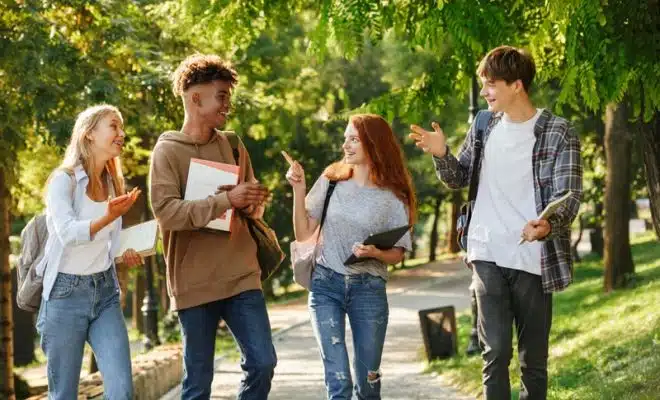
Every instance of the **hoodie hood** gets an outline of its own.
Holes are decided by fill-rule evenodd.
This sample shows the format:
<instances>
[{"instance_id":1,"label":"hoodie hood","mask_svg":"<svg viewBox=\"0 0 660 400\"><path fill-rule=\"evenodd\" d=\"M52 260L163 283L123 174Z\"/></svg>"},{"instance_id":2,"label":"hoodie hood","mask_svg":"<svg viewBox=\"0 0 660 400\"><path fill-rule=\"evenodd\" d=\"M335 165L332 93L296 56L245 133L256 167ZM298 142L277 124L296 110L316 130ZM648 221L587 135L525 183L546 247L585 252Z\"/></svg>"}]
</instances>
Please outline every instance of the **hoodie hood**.
<instances>
[{"instance_id":1,"label":"hoodie hood","mask_svg":"<svg viewBox=\"0 0 660 400\"><path fill-rule=\"evenodd\" d=\"M193 138L179 131L167 131L159 136L158 141L172 141L181 143L185 144L196 145L206 145L218 140L220 136L217 134L211 136L208 142L204 143L196 143ZM216 130L216 133L220 132Z\"/></svg>"}]
</instances>

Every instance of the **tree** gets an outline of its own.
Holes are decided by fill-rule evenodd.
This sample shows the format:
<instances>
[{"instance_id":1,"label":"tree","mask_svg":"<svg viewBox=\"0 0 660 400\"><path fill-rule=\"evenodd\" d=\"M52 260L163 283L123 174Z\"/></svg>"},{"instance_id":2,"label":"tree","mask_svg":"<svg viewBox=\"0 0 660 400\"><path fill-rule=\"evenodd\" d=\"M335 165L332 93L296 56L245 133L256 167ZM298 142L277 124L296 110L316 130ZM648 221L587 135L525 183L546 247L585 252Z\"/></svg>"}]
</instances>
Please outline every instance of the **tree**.
<instances>
[{"instance_id":1,"label":"tree","mask_svg":"<svg viewBox=\"0 0 660 400\"><path fill-rule=\"evenodd\" d=\"M605 252L604 263L606 267L604 285L607 292L619 287L624 286L634 270L631 250L628 239L629 233L631 178L631 167L632 133L627 122L627 108L625 103L607 105L606 118L605 148L607 153L608 174L606 182L605 201L606 216L605 223ZM621 236L626 240L617 240L617 236Z\"/></svg>"},{"instance_id":2,"label":"tree","mask_svg":"<svg viewBox=\"0 0 660 400\"><path fill-rule=\"evenodd\" d=\"M0 271L0 397L10 399L15 399L13 369L13 334L12 309L11 272L9 268L9 256L10 252L9 245L9 200L7 180L7 174L4 167L0 167L0 262L3 268Z\"/></svg>"},{"instance_id":3,"label":"tree","mask_svg":"<svg viewBox=\"0 0 660 400\"><path fill-rule=\"evenodd\" d=\"M593 0L579 1L578 7L567 7L564 2L550 2L550 13L565 24L566 40L560 102L575 106L580 100L591 110L599 112L605 109L606 121L607 181L605 199L605 289L610 290L626 284L626 275L634 273L628 235L628 207L621 207L630 202L630 157L632 133L640 123L650 122L657 114L660 104L660 67L656 61L660 46L657 40L660 11L657 1L638 0L633 2L615 1L604 3ZM658 180L660 166L657 142L658 130L653 133L653 123L642 130L646 143L651 144L642 148L646 167L649 196L655 209L660 202L660 186ZM658 232L658 219L654 216L654 223Z\"/></svg>"}]
</instances>

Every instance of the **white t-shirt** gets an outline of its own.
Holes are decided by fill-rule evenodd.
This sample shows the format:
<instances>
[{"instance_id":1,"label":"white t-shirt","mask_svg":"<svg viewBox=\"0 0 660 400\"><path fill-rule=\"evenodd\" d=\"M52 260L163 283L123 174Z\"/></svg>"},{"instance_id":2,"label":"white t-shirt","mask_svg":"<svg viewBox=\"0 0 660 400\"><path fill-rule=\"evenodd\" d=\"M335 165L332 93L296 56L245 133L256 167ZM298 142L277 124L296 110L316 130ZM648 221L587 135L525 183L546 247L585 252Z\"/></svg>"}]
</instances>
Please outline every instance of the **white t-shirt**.
<instances>
[{"instance_id":1,"label":"white t-shirt","mask_svg":"<svg viewBox=\"0 0 660 400\"><path fill-rule=\"evenodd\" d=\"M538 218L535 201L533 177L532 158L535 141L534 126L542 111L538 109L535 115L527 121L520 123L512 122L505 114L491 132L486 143L481 169L474 213L471 219L468 235L468 261L480 260L493 262L502 267L521 270L537 275L541 275L541 255L542 245L539 241L517 244L525 224L530 220Z\"/></svg>"},{"instance_id":2,"label":"white t-shirt","mask_svg":"<svg viewBox=\"0 0 660 400\"><path fill-rule=\"evenodd\" d=\"M77 275L88 275L104 271L111 267L112 263L110 256L111 235L113 226L117 221L117 219L95 234L93 239L89 242L78 245L69 245L65 247L59 272ZM78 219L83 220L94 220L104 215L107 208L107 201L99 202L92 201L85 193L82 203Z\"/></svg>"}]
</instances>

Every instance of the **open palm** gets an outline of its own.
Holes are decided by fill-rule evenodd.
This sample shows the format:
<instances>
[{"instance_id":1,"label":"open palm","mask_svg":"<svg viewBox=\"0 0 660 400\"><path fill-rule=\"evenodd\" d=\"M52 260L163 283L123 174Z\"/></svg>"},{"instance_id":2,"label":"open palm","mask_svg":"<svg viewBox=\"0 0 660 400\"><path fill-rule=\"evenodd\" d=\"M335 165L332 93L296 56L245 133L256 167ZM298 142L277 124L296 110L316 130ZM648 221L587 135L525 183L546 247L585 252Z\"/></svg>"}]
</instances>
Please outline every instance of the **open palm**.
<instances>
[{"instance_id":1,"label":"open palm","mask_svg":"<svg viewBox=\"0 0 660 400\"><path fill-rule=\"evenodd\" d=\"M425 152L429 152L439 157L445 156L446 150L446 138L441 128L437 123L433 122L432 125L434 131L428 131L416 125L410 125L411 132L408 137L412 139L416 142L416 146L420 148Z\"/></svg>"}]
</instances>

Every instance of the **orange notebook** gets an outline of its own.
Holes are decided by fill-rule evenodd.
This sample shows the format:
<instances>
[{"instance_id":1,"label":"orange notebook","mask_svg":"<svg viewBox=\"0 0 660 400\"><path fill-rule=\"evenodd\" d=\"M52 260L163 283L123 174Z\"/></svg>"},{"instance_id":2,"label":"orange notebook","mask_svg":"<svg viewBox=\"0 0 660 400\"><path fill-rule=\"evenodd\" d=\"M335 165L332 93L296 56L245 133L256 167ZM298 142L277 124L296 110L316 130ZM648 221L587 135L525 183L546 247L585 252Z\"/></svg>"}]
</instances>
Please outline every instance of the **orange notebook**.
<instances>
[{"instance_id":1,"label":"orange notebook","mask_svg":"<svg viewBox=\"0 0 660 400\"><path fill-rule=\"evenodd\" d=\"M184 200L195 200L204 199L215 194L218 187L224 185L238 185L240 168L236 165L192 158L190 164ZM230 208L209 223L206 227L213 229L226 231L230 232L232 219L234 210Z\"/></svg>"}]
</instances>

